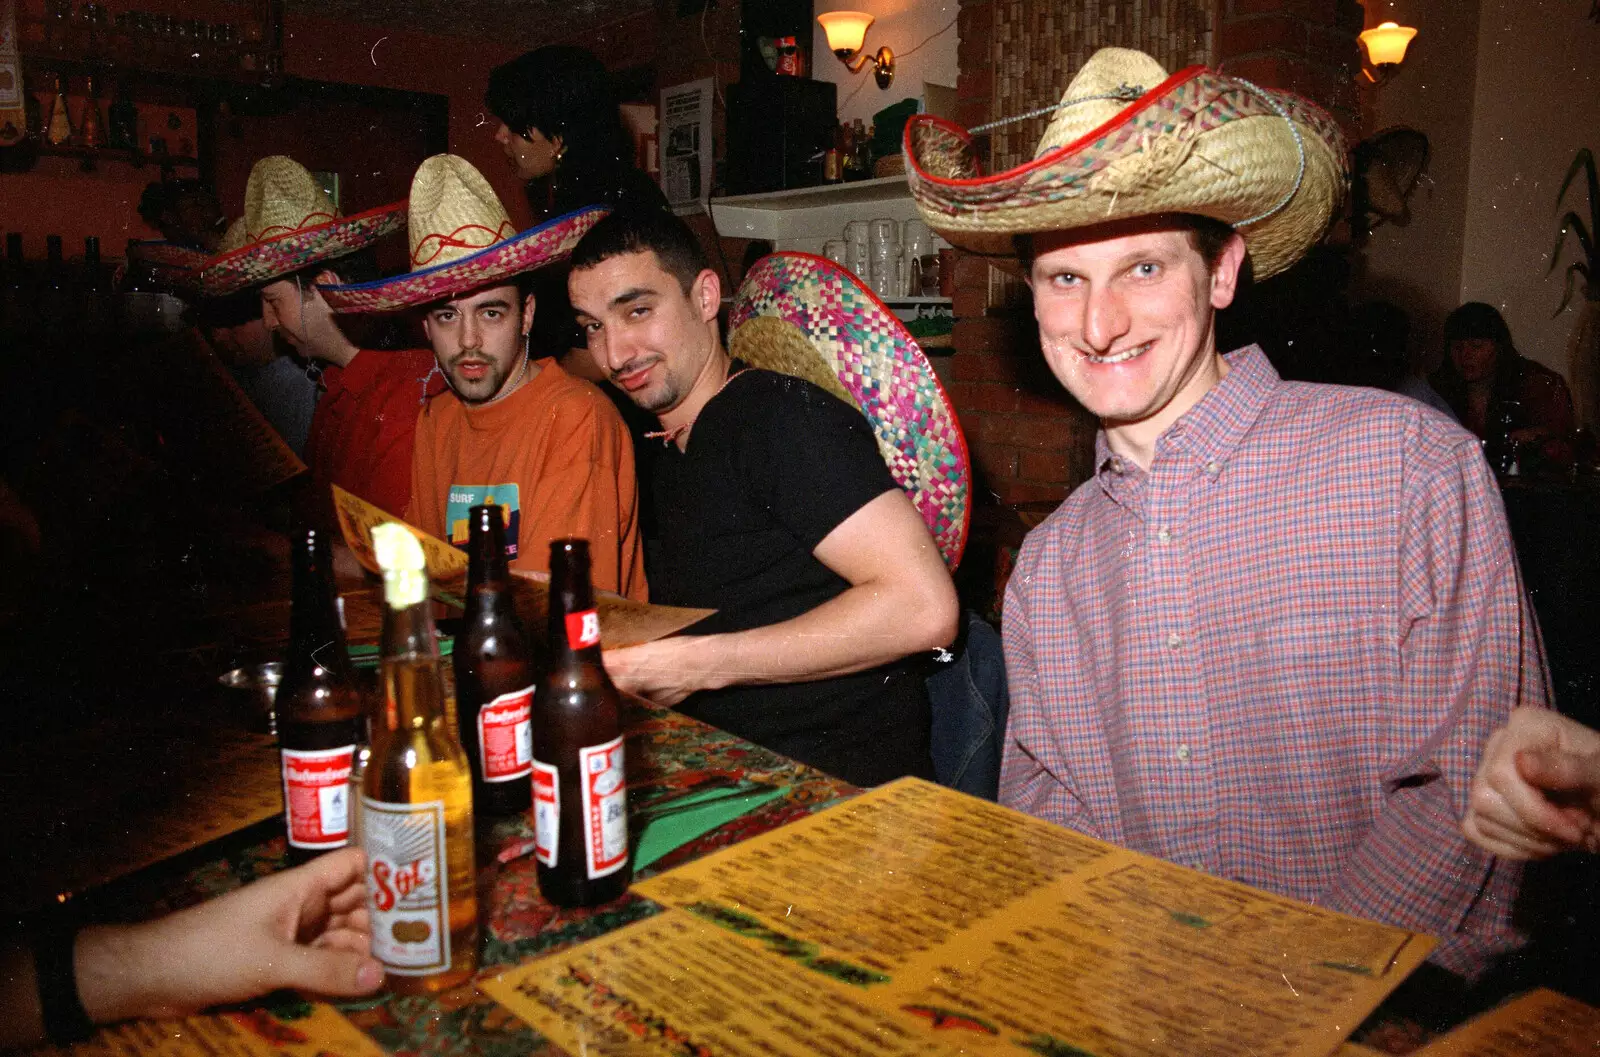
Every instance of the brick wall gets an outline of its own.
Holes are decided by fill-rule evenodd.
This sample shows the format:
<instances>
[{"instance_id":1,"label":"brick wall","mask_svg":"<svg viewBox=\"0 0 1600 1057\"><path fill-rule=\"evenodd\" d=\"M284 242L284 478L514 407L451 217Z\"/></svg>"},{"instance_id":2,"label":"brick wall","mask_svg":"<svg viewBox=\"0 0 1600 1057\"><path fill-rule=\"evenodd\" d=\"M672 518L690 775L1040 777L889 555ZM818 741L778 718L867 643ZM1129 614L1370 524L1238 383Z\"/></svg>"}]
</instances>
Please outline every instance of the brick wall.
<instances>
[{"instance_id":1,"label":"brick wall","mask_svg":"<svg viewBox=\"0 0 1600 1057\"><path fill-rule=\"evenodd\" d=\"M1290 90L1323 105L1341 122L1348 136L1359 129L1361 101L1356 82L1361 62L1357 37L1363 27L1364 11L1358 0L1218 0L1215 63L1227 72L1267 87Z\"/></svg>"},{"instance_id":2,"label":"brick wall","mask_svg":"<svg viewBox=\"0 0 1600 1057\"><path fill-rule=\"evenodd\" d=\"M962 257L956 272L951 396L965 430L974 465L977 504L1010 504L1060 499L1091 474L1095 423L1052 377L1043 362L1025 289L1001 282L984 261ZM1120 0L1092 5L1100 17L1074 31L1079 35L1061 46L1076 48L1114 44L1144 48L1172 69L1203 60L1261 85L1300 92L1327 107L1353 132L1359 121L1357 34L1363 25L1358 0L1210 0L1212 26L1197 33L1192 11L1179 20L1186 29L1175 36L1171 17L1166 24L1105 16ZM997 86L1024 76L1039 99L1024 106L1021 99L1004 101L1023 110L1055 100L1066 84L1043 84L1059 77L1016 70L1018 51L1038 51L1037 27L1048 23L1059 35L1068 15L1087 11L1081 0L960 0L956 122L967 128L995 119ZM1157 39L1141 39L1148 31L1160 34ZM1051 19L1051 4L1063 14Z\"/></svg>"}]
</instances>

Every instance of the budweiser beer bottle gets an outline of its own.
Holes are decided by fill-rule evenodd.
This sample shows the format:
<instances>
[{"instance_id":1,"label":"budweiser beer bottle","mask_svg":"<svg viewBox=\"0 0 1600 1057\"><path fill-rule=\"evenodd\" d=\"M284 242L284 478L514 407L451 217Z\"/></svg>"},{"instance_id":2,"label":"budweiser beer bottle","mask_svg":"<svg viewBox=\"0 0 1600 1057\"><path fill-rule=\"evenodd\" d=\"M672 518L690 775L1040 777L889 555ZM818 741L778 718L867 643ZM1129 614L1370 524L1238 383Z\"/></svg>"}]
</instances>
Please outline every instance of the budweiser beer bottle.
<instances>
[{"instance_id":1,"label":"budweiser beer bottle","mask_svg":"<svg viewBox=\"0 0 1600 1057\"><path fill-rule=\"evenodd\" d=\"M624 893L631 881L619 695L602 665L599 623L590 576L588 541L579 539L551 541L548 641L549 671L538 687L533 708L534 771L533 778L538 882L545 900L561 906L590 906L612 901Z\"/></svg>"},{"instance_id":2,"label":"budweiser beer bottle","mask_svg":"<svg viewBox=\"0 0 1600 1057\"><path fill-rule=\"evenodd\" d=\"M423 553L414 535L392 521L372 529L374 551L384 574L385 601L380 656L381 691L370 723L371 747L363 777L360 836L367 858L367 903L371 918L372 952L385 966L390 990L410 994L442 991L468 980L476 968L478 935L470 763L445 719L445 700Z\"/></svg>"},{"instance_id":3,"label":"budweiser beer bottle","mask_svg":"<svg viewBox=\"0 0 1600 1057\"><path fill-rule=\"evenodd\" d=\"M336 606L327 532L310 529L294 537L292 555L291 648L274 702L281 752L286 824L290 862L299 863L348 843L351 818L349 781L353 755L364 736L362 707Z\"/></svg>"},{"instance_id":4,"label":"budweiser beer bottle","mask_svg":"<svg viewBox=\"0 0 1600 1057\"><path fill-rule=\"evenodd\" d=\"M532 763L530 717L534 670L528 641L515 614L504 542L504 528L499 505L471 506L469 513L469 565L468 592L461 630L456 636L453 655L458 723L473 769L474 807L479 816L525 813L530 805Z\"/></svg>"}]
</instances>

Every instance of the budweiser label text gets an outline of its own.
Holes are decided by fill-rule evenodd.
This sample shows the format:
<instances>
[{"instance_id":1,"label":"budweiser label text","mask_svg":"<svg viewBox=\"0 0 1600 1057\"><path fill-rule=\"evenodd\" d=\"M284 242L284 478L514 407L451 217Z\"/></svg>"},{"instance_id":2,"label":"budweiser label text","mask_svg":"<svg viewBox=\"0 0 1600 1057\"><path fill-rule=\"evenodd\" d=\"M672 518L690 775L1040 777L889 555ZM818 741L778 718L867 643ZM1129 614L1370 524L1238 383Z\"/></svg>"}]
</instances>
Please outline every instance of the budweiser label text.
<instances>
[{"instance_id":1,"label":"budweiser label text","mask_svg":"<svg viewBox=\"0 0 1600 1057\"><path fill-rule=\"evenodd\" d=\"M349 840L349 782L355 745L347 745L338 748L319 750L282 750L284 798L289 821L288 837L290 845L305 849L329 849L343 846Z\"/></svg>"}]
</instances>

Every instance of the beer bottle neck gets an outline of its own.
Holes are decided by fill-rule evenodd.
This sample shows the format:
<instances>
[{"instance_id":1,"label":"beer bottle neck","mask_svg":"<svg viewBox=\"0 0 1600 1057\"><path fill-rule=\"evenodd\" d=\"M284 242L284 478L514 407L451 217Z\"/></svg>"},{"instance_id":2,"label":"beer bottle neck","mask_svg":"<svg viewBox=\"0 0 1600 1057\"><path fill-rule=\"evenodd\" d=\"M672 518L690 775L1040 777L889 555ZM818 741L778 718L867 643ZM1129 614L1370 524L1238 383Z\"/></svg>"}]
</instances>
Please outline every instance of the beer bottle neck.
<instances>
[{"instance_id":1,"label":"beer bottle neck","mask_svg":"<svg viewBox=\"0 0 1600 1057\"><path fill-rule=\"evenodd\" d=\"M415 604L398 608L386 605L384 611L380 655L383 678L383 713L376 721L391 731L409 727L419 727L443 719L443 694L439 671L439 658L431 600L426 599Z\"/></svg>"},{"instance_id":2,"label":"beer bottle neck","mask_svg":"<svg viewBox=\"0 0 1600 1057\"><path fill-rule=\"evenodd\" d=\"M565 556L553 552L549 606L548 645L552 672L568 667L587 664L602 665L596 606L586 556Z\"/></svg>"},{"instance_id":3,"label":"beer bottle neck","mask_svg":"<svg viewBox=\"0 0 1600 1057\"><path fill-rule=\"evenodd\" d=\"M319 668L348 680L351 674L344 633L337 611L331 565L325 545L319 546L303 540L298 543L293 564L293 587L291 614L291 663L310 670Z\"/></svg>"}]
</instances>

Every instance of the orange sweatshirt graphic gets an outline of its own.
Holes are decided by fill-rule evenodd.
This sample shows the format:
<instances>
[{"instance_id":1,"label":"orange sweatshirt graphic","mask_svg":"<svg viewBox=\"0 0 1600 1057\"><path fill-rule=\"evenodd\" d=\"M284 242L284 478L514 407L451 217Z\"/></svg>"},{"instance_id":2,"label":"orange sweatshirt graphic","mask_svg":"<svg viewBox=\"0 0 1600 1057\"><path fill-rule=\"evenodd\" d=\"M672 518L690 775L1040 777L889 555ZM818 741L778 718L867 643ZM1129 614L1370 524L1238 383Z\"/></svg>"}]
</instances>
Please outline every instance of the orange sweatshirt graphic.
<instances>
[{"instance_id":1,"label":"orange sweatshirt graphic","mask_svg":"<svg viewBox=\"0 0 1600 1057\"><path fill-rule=\"evenodd\" d=\"M647 599L632 444L623 421L607 398L592 384L566 373L553 358L535 360L538 373L504 400L478 409L464 404L451 392L432 399L417 419L407 520L425 531L464 547L466 510L475 503L496 502L504 508L514 569L548 571L550 539L578 536L590 540L593 586L642 601Z\"/></svg>"}]
</instances>

